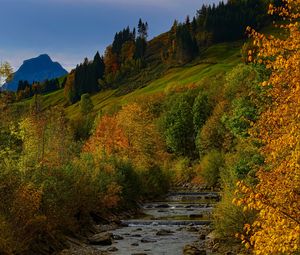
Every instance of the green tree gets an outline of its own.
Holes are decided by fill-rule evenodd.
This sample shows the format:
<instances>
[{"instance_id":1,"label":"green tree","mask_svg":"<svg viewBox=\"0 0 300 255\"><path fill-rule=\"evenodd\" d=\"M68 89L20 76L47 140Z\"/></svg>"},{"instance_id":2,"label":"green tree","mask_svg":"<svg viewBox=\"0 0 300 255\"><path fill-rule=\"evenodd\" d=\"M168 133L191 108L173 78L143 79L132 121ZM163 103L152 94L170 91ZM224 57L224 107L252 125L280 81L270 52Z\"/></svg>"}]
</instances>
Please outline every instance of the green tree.
<instances>
[{"instance_id":1,"label":"green tree","mask_svg":"<svg viewBox=\"0 0 300 255\"><path fill-rule=\"evenodd\" d=\"M185 96L180 96L179 98L175 99L175 101L172 105L171 109L167 112L164 121L164 133L167 145L170 150L175 153L179 155L183 155L188 156L192 155L195 147L194 142L194 136L193 121L192 108L190 104Z\"/></svg>"},{"instance_id":2,"label":"green tree","mask_svg":"<svg viewBox=\"0 0 300 255\"><path fill-rule=\"evenodd\" d=\"M200 92L198 96L196 98L194 102L193 109L192 108L193 116L193 122L195 129L196 134L203 126L210 115L212 110L212 107L209 101L208 96L207 94Z\"/></svg>"},{"instance_id":3,"label":"green tree","mask_svg":"<svg viewBox=\"0 0 300 255\"><path fill-rule=\"evenodd\" d=\"M93 110L94 106L89 94L88 93L81 95L80 108L81 114L84 116L88 115Z\"/></svg>"},{"instance_id":4,"label":"green tree","mask_svg":"<svg viewBox=\"0 0 300 255\"><path fill-rule=\"evenodd\" d=\"M75 86L75 70L72 70L67 77L65 84L64 91L65 98L66 98L69 104L73 104L74 103L78 100L78 95Z\"/></svg>"}]
</instances>

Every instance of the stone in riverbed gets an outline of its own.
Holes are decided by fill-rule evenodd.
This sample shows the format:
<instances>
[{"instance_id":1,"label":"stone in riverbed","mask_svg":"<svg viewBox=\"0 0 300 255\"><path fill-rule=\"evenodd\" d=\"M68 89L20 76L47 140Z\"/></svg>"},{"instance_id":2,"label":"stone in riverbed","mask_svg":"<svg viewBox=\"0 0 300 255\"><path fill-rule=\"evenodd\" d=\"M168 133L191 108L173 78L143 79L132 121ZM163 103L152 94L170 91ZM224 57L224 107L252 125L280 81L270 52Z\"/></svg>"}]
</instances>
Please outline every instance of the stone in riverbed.
<instances>
[{"instance_id":1,"label":"stone in riverbed","mask_svg":"<svg viewBox=\"0 0 300 255\"><path fill-rule=\"evenodd\" d=\"M201 214L191 214L190 213L189 218L193 219L198 218L203 218L203 215Z\"/></svg>"},{"instance_id":2,"label":"stone in riverbed","mask_svg":"<svg viewBox=\"0 0 300 255\"><path fill-rule=\"evenodd\" d=\"M121 222L120 225L120 227L129 227L129 225L123 222Z\"/></svg>"},{"instance_id":3,"label":"stone in riverbed","mask_svg":"<svg viewBox=\"0 0 300 255\"><path fill-rule=\"evenodd\" d=\"M199 240L205 240L206 239L206 235L205 234L201 234L199 238L201 239Z\"/></svg>"},{"instance_id":4,"label":"stone in riverbed","mask_svg":"<svg viewBox=\"0 0 300 255\"><path fill-rule=\"evenodd\" d=\"M213 245L215 246L212 247L212 252L217 252L219 250L220 246L220 245L221 244L217 243Z\"/></svg>"},{"instance_id":5,"label":"stone in riverbed","mask_svg":"<svg viewBox=\"0 0 300 255\"><path fill-rule=\"evenodd\" d=\"M115 252L119 250L115 247L111 247L106 250L109 252Z\"/></svg>"},{"instance_id":6,"label":"stone in riverbed","mask_svg":"<svg viewBox=\"0 0 300 255\"><path fill-rule=\"evenodd\" d=\"M132 243L131 246L139 246L139 244L137 243Z\"/></svg>"},{"instance_id":7,"label":"stone in riverbed","mask_svg":"<svg viewBox=\"0 0 300 255\"><path fill-rule=\"evenodd\" d=\"M168 211L166 210L161 209L156 212L162 213L166 213Z\"/></svg>"},{"instance_id":8,"label":"stone in riverbed","mask_svg":"<svg viewBox=\"0 0 300 255\"><path fill-rule=\"evenodd\" d=\"M153 243L158 242L156 240L151 238L145 237L140 241L143 243Z\"/></svg>"},{"instance_id":9,"label":"stone in riverbed","mask_svg":"<svg viewBox=\"0 0 300 255\"><path fill-rule=\"evenodd\" d=\"M112 244L112 240L113 234L111 233L99 233L101 234L97 234L89 238L88 240L91 245L110 245Z\"/></svg>"},{"instance_id":10,"label":"stone in riverbed","mask_svg":"<svg viewBox=\"0 0 300 255\"><path fill-rule=\"evenodd\" d=\"M131 237L141 237L141 235L139 234L135 234L131 235Z\"/></svg>"},{"instance_id":11,"label":"stone in riverbed","mask_svg":"<svg viewBox=\"0 0 300 255\"><path fill-rule=\"evenodd\" d=\"M171 207L167 204L160 204L162 205L158 205L154 208L167 208Z\"/></svg>"},{"instance_id":12,"label":"stone in riverbed","mask_svg":"<svg viewBox=\"0 0 300 255\"><path fill-rule=\"evenodd\" d=\"M123 240L124 238L122 236L118 235L113 235L113 239L116 240Z\"/></svg>"},{"instance_id":13,"label":"stone in riverbed","mask_svg":"<svg viewBox=\"0 0 300 255\"><path fill-rule=\"evenodd\" d=\"M170 230L162 229L160 230L155 234L158 236L167 236L173 234L174 232Z\"/></svg>"},{"instance_id":14,"label":"stone in riverbed","mask_svg":"<svg viewBox=\"0 0 300 255\"><path fill-rule=\"evenodd\" d=\"M183 250L183 254L186 255L206 255L206 251L204 250L200 250L196 247L191 245L186 245Z\"/></svg>"},{"instance_id":15,"label":"stone in riverbed","mask_svg":"<svg viewBox=\"0 0 300 255\"><path fill-rule=\"evenodd\" d=\"M192 226L193 227L188 227L187 226L186 231L191 232L198 232L198 229L196 227Z\"/></svg>"}]
</instances>

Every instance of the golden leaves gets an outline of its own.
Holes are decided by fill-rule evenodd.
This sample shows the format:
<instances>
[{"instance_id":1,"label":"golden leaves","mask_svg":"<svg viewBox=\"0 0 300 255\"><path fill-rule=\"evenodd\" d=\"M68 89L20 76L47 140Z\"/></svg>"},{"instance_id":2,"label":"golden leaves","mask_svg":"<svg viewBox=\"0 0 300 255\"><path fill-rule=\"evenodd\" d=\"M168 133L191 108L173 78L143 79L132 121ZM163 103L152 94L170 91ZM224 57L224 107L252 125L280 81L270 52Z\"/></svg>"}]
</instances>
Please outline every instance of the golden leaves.
<instances>
[{"instance_id":1,"label":"golden leaves","mask_svg":"<svg viewBox=\"0 0 300 255\"><path fill-rule=\"evenodd\" d=\"M285 0L285 6L277 8L270 4L269 11L270 15L276 13L288 19L290 23L281 25L286 31L288 36L284 39L272 37L267 37L248 28L247 30L253 38L255 45L259 47L257 57L251 61L265 64L266 68L272 71L269 79L261 84L263 87L270 86L269 95L272 99L272 103L267 108L253 128L260 131L252 131L251 135L265 143L261 150L265 158L266 166L258 171L259 184L252 189L240 181L237 185L239 197L232 201L246 210L258 210L257 220L252 224L250 232L249 225L245 225L245 231L250 237L250 245L253 245L255 254L291 254L299 249L300 239L300 195L299 191L300 181L299 151L300 145L300 93L299 89L300 73L300 38L299 23L295 19L299 18L300 0ZM244 244L249 247L248 242Z\"/></svg>"}]
</instances>

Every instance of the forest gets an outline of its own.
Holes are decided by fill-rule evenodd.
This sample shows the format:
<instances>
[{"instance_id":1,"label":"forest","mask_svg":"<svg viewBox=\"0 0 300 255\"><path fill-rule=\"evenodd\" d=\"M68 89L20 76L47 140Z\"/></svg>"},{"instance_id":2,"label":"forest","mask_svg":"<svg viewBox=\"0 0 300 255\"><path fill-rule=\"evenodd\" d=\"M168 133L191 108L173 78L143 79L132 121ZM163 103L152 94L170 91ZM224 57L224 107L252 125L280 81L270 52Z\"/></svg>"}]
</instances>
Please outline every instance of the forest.
<instances>
[{"instance_id":1,"label":"forest","mask_svg":"<svg viewBox=\"0 0 300 255\"><path fill-rule=\"evenodd\" d=\"M86 59L66 76L59 79L31 84L20 80L17 93L1 91L0 98L0 254L55 254L64 249L66 237L76 234L86 235L90 226L109 218L137 208L138 203L164 196L171 188L190 183L195 186L202 185L220 192L221 198L213 212L213 228L227 244L234 243L240 245L245 254L299 254L300 250L300 78L300 0L269 1L253 0L234 0L216 5L203 5L194 18L187 17L184 23L176 21L168 32L157 39L159 47L155 48L153 42L148 40L148 23L140 19L137 28L126 28L115 34L112 44L107 47L103 57L97 52L93 60ZM241 43L238 63L228 70L202 79L198 83L191 82L184 86L169 86L162 91L139 95L118 107L108 110L96 110L94 96L114 90L123 95L139 89L149 82L163 76L165 72L153 73L147 70L171 70L180 67L190 69L196 61L203 59L204 51L211 46L225 43L232 44L237 41ZM62 103L48 108L45 95L59 90L63 92ZM8 63L3 63L0 69L0 76L10 80L12 71ZM76 117L69 117L66 107L77 107ZM273 34L264 33L262 28L274 26ZM27 108L22 105L22 101L31 103Z\"/></svg>"}]
</instances>

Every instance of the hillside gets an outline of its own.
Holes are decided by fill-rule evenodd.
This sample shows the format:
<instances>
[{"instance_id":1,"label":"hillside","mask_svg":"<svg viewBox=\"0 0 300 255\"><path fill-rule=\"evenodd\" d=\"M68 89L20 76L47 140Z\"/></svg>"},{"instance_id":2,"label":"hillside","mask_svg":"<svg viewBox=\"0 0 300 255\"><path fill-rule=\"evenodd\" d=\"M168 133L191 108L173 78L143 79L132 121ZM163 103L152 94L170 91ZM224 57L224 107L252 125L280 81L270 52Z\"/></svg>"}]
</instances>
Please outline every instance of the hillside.
<instances>
[{"instance_id":1,"label":"hillside","mask_svg":"<svg viewBox=\"0 0 300 255\"><path fill-rule=\"evenodd\" d=\"M94 106L93 110L95 113L100 111L107 112L112 112L119 108L120 106L136 99L137 97L162 92L180 87L191 85L199 85L205 80L207 83L211 79L220 74L224 74L236 65L241 62L240 50L243 42L236 42L232 43L224 43L216 44L204 50L200 56L192 62L182 66L169 68L165 70L161 74L158 70L153 77L160 77L158 78L152 78L152 80L144 84L134 90L124 94L124 88L126 88L127 84L123 84L121 88L102 91L92 96L91 96ZM63 89L43 95L42 106L45 109L57 105L66 106L66 113L69 118L74 118L80 114L79 107L79 102L69 106L66 105ZM15 104L21 108L29 107L33 99L31 98ZM153 48L158 47L158 45L154 42L161 42L161 40L154 39ZM155 62L155 54L152 55Z\"/></svg>"}]
</instances>

